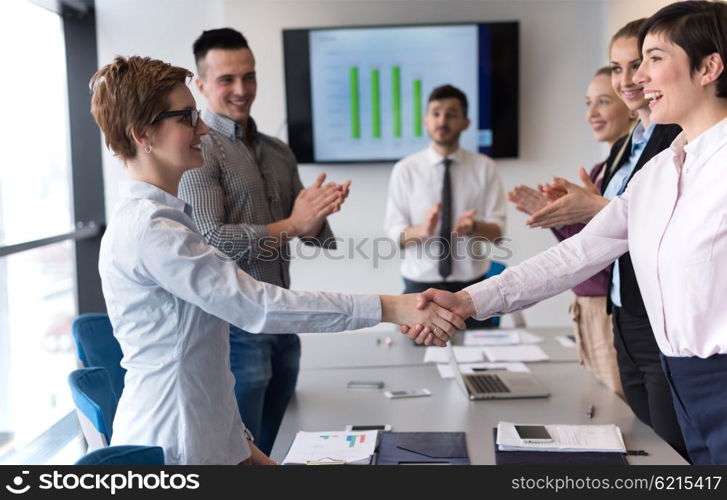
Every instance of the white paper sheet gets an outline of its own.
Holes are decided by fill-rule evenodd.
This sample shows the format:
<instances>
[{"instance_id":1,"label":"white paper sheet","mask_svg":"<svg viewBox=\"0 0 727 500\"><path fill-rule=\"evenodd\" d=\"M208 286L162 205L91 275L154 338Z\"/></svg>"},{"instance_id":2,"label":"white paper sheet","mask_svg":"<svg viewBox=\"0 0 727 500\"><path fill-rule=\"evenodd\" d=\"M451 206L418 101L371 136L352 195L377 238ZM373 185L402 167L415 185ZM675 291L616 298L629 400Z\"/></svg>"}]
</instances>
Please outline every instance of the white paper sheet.
<instances>
[{"instance_id":1,"label":"white paper sheet","mask_svg":"<svg viewBox=\"0 0 727 500\"><path fill-rule=\"evenodd\" d=\"M524 329L473 329L465 331L463 344L466 346L489 346L506 345L529 344L542 342L543 338Z\"/></svg>"},{"instance_id":2,"label":"white paper sheet","mask_svg":"<svg viewBox=\"0 0 727 500\"><path fill-rule=\"evenodd\" d=\"M523 329L516 330L520 338L520 344L531 344L543 342L543 337Z\"/></svg>"},{"instance_id":3,"label":"white paper sheet","mask_svg":"<svg viewBox=\"0 0 727 500\"><path fill-rule=\"evenodd\" d=\"M516 372L528 372L530 371L524 363L514 362L516 363L499 363L484 362L480 363L471 363L459 364L460 371L464 374L476 373L480 369L485 368L489 370L498 370L498 369ZM447 379L454 378L454 373L450 364L437 364L436 366L439 373L442 378Z\"/></svg>"},{"instance_id":4,"label":"white paper sheet","mask_svg":"<svg viewBox=\"0 0 727 500\"><path fill-rule=\"evenodd\" d=\"M493 362L502 361L507 362L511 361L532 362L549 360L549 357L539 346L530 344L530 345L503 346L489 347L482 348L488 360Z\"/></svg>"},{"instance_id":5,"label":"white paper sheet","mask_svg":"<svg viewBox=\"0 0 727 500\"><path fill-rule=\"evenodd\" d=\"M484 356L481 347L457 346L453 346L456 360L460 363L467 363L484 361ZM435 346L430 346L426 348L423 363L449 363L449 358L447 348Z\"/></svg>"},{"instance_id":6,"label":"white paper sheet","mask_svg":"<svg viewBox=\"0 0 727 500\"><path fill-rule=\"evenodd\" d=\"M369 464L375 449L378 432L374 431L348 432L335 431L329 432L309 432L299 431L282 464L305 464L309 462L327 462L344 461L349 464Z\"/></svg>"},{"instance_id":7,"label":"white paper sheet","mask_svg":"<svg viewBox=\"0 0 727 500\"><path fill-rule=\"evenodd\" d=\"M532 451L585 452L593 451L602 452L618 452L625 453L625 446L620 428L614 424L604 425L544 425L554 440L549 443L527 443L520 440L515 429L515 424L508 422L498 422L497 440L498 448L505 451L513 450Z\"/></svg>"},{"instance_id":8,"label":"white paper sheet","mask_svg":"<svg viewBox=\"0 0 727 500\"><path fill-rule=\"evenodd\" d=\"M507 345L520 344L520 337L518 332L509 330L489 329L480 329L478 330L467 330L464 335L464 339L463 344L466 346L484 346Z\"/></svg>"}]
</instances>

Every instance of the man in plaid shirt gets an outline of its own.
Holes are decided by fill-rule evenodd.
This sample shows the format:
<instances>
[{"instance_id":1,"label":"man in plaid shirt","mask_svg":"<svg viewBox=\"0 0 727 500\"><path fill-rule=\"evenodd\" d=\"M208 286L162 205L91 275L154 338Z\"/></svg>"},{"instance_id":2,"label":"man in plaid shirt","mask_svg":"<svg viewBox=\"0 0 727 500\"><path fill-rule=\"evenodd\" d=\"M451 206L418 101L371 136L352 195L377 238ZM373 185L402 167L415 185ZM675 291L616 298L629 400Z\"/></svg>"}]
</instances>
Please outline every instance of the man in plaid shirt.
<instances>
[{"instance_id":1,"label":"man in plaid shirt","mask_svg":"<svg viewBox=\"0 0 727 500\"><path fill-rule=\"evenodd\" d=\"M254 57L243 35L231 28L204 31L193 47L198 72L197 87L207 100L207 109L203 118L211 130L202 140L205 166L184 173L178 195L193 207L193 219L206 239L256 279L288 288L290 283L288 239L299 236L307 243L335 249L335 240L325 217L339 210L347 195L350 181L340 185L333 183L324 184L325 174L321 174L311 187L304 188L299 177L297 162L291 150L279 140L259 132L249 113L257 88ZM289 400L294 392L299 368L300 342L296 334L251 334L231 325L230 338L230 358L239 410L245 425L256 438L256 444L266 455L270 452Z\"/></svg>"}]
</instances>

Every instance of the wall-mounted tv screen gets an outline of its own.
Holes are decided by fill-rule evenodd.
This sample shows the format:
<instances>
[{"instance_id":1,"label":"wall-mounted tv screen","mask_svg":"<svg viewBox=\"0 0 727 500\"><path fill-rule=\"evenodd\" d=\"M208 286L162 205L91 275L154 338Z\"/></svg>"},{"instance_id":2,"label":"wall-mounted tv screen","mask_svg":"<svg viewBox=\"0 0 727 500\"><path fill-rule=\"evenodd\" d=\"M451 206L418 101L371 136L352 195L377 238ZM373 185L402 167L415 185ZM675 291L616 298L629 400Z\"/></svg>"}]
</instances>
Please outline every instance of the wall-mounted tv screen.
<instances>
[{"instance_id":1,"label":"wall-mounted tv screen","mask_svg":"<svg viewBox=\"0 0 727 500\"><path fill-rule=\"evenodd\" d=\"M518 157L519 27L517 22L296 29L283 30L289 144L301 163L392 162L426 147L429 141L423 122L429 94L437 86L451 84L463 90L468 97L471 125L462 135L460 141L463 147L495 157Z\"/></svg>"}]
</instances>

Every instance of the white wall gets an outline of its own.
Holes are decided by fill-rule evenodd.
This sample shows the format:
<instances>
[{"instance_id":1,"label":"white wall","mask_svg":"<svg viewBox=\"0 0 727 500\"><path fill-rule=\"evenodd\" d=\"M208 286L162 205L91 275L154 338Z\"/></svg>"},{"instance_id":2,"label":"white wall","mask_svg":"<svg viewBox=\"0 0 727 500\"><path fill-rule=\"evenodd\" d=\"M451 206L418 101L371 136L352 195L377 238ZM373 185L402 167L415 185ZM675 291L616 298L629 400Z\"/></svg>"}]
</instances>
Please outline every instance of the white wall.
<instances>
[{"instance_id":1,"label":"white wall","mask_svg":"<svg viewBox=\"0 0 727 500\"><path fill-rule=\"evenodd\" d=\"M258 94L252 113L263 131L284 138L285 110L281 29L285 28L367 24L519 20L521 40L520 158L497 162L506 190L520 183L533 184L548 180L554 174L574 178L577 166L590 166L604 157L607 150L595 144L584 119L583 94L594 69L607 63L606 4L601 0L503 0L499 1L355 0L304 1L284 0L251 1L193 0L96 0L99 55L100 64L108 63L115 54L144 54L192 68L191 44L203 29L231 26L245 33L257 58ZM352 193L342 212L330 218L336 235L346 238L380 237L391 165L302 166L303 182L307 184L323 169L335 181L353 179ZM369 293L398 293L402 290L397 260L381 261L375 269L373 261L358 257L338 261L320 257L313 260L293 261L293 288ZM526 229L525 217L510 208L507 231L515 255L508 263L514 264L554 244L554 238L546 231ZM568 292L532 308L525 314L531 326L568 326L567 307L571 296ZM117 200L117 184L125 177L119 164L108 154L104 159L108 210Z\"/></svg>"},{"instance_id":2,"label":"white wall","mask_svg":"<svg viewBox=\"0 0 727 500\"><path fill-rule=\"evenodd\" d=\"M607 32L609 37L624 25L633 20L645 17L649 17L661 8L673 2L669 0L641 0L637 1L631 0L608 0L607 5Z\"/></svg>"}]
</instances>

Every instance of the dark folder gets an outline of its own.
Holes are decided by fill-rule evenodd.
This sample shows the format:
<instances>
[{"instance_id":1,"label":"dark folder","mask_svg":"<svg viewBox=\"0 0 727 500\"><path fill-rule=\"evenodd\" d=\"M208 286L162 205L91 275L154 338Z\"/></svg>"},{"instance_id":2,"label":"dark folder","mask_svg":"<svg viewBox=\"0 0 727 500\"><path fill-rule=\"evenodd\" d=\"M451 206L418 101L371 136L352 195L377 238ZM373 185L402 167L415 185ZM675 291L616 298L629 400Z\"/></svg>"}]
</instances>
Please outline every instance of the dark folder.
<instances>
[{"instance_id":1,"label":"dark folder","mask_svg":"<svg viewBox=\"0 0 727 500\"><path fill-rule=\"evenodd\" d=\"M375 462L376 465L466 465L470 463L467 451L465 432L385 432L381 434Z\"/></svg>"},{"instance_id":2,"label":"dark folder","mask_svg":"<svg viewBox=\"0 0 727 500\"><path fill-rule=\"evenodd\" d=\"M497 427L494 432L495 461L497 465L541 465L548 466L552 465L556 466L561 465L587 465L591 466L596 465L629 465L623 453L607 452L558 452L536 451L502 451L498 449L497 440Z\"/></svg>"}]
</instances>

